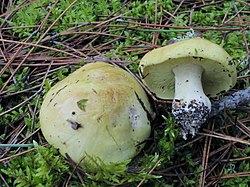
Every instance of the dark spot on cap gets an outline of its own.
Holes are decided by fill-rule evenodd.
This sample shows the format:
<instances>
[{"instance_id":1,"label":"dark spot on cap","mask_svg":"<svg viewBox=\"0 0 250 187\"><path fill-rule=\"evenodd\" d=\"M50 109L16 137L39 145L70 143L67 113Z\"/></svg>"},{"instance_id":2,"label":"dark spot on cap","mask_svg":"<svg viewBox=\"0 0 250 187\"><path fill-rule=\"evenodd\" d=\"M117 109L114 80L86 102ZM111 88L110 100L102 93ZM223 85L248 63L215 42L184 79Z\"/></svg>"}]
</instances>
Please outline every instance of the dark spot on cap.
<instances>
[{"instance_id":1,"label":"dark spot on cap","mask_svg":"<svg viewBox=\"0 0 250 187\"><path fill-rule=\"evenodd\" d=\"M223 90L219 93L222 94L227 93L225 92L227 91Z\"/></svg>"},{"instance_id":2,"label":"dark spot on cap","mask_svg":"<svg viewBox=\"0 0 250 187\"><path fill-rule=\"evenodd\" d=\"M80 81L78 80L75 82L78 83Z\"/></svg>"},{"instance_id":3,"label":"dark spot on cap","mask_svg":"<svg viewBox=\"0 0 250 187\"><path fill-rule=\"evenodd\" d=\"M228 74L229 77L231 77L231 74Z\"/></svg>"},{"instance_id":4,"label":"dark spot on cap","mask_svg":"<svg viewBox=\"0 0 250 187\"><path fill-rule=\"evenodd\" d=\"M143 75L142 72L141 68L145 66L143 65L141 65L138 69L140 75Z\"/></svg>"},{"instance_id":5,"label":"dark spot on cap","mask_svg":"<svg viewBox=\"0 0 250 187\"><path fill-rule=\"evenodd\" d=\"M189 80L184 81L187 82L189 82Z\"/></svg>"},{"instance_id":6,"label":"dark spot on cap","mask_svg":"<svg viewBox=\"0 0 250 187\"><path fill-rule=\"evenodd\" d=\"M191 57L200 61L204 59L205 58L197 56L193 56Z\"/></svg>"},{"instance_id":7,"label":"dark spot on cap","mask_svg":"<svg viewBox=\"0 0 250 187\"><path fill-rule=\"evenodd\" d=\"M102 119L103 115L102 115L97 118L97 122L100 123Z\"/></svg>"},{"instance_id":8,"label":"dark spot on cap","mask_svg":"<svg viewBox=\"0 0 250 187\"><path fill-rule=\"evenodd\" d=\"M75 121L69 120L66 121L69 122L71 124L71 128L74 130L77 130L78 128L82 128L82 125L79 123Z\"/></svg>"},{"instance_id":9,"label":"dark spot on cap","mask_svg":"<svg viewBox=\"0 0 250 187\"><path fill-rule=\"evenodd\" d=\"M138 145L137 147L136 145L136 152L139 152L141 148L142 147Z\"/></svg>"},{"instance_id":10,"label":"dark spot on cap","mask_svg":"<svg viewBox=\"0 0 250 187\"><path fill-rule=\"evenodd\" d=\"M55 107L58 103L55 103L53 106Z\"/></svg>"},{"instance_id":11,"label":"dark spot on cap","mask_svg":"<svg viewBox=\"0 0 250 187\"><path fill-rule=\"evenodd\" d=\"M228 63L228 65L233 65L234 64L233 60L229 60Z\"/></svg>"},{"instance_id":12,"label":"dark spot on cap","mask_svg":"<svg viewBox=\"0 0 250 187\"><path fill-rule=\"evenodd\" d=\"M64 89L68 86L66 84L64 87L59 89L55 94L52 99L51 98L47 106L51 103L56 96L57 95Z\"/></svg>"},{"instance_id":13,"label":"dark spot on cap","mask_svg":"<svg viewBox=\"0 0 250 187\"><path fill-rule=\"evenodd\" d=\"M144 79L150 74L148 73L145 75L142 74L142 79Z\"/></svg>"},{"instance_id":14,"label":"dark spot on cap","mask_svg":"<svg viewBox=\"0 0 250 187\"><path fill-rule=\"evenodd\" d=\"M170 39L168 42L169 45L177 42L177 40L175 39Z\"/></svg>"},{"instance_id":15,"label":"dark spot on cap","mask_svg":"<svg viewBox=\"0 0 250 187\"><path fill-rule=\"evenodd\" d=\"M75 115L76 114L74 110L72 113L72 115Z\"/></svg>"}]
</instances>

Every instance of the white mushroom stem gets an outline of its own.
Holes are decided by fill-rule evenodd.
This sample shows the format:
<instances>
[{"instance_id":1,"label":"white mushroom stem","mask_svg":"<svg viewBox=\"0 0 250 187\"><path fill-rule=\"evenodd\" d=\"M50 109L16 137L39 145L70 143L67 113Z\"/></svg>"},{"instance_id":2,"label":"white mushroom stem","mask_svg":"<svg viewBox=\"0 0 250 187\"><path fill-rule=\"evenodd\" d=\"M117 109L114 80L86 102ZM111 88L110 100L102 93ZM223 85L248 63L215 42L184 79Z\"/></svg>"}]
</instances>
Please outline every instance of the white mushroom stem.
<instances>
[{"instance_id":1,"label":"white mushroom stem","mask_svg":"<svg viewBox=\"0 0 250 187\"><path fill-rule=\"evenodd\" d=\"M207 96L205 95L203 90L201 81L203 70L201 66L191 63L187 63L185 64L181 64L177 66L173 69L175 76L175 95L174 100L172 106L172 113L177 122L181 125L181 134L184 139L186 139L187 134L192 134L193 137L197 131L200 127L207 119L211 110L211 103Z\"/></svg>"}]
</instances>

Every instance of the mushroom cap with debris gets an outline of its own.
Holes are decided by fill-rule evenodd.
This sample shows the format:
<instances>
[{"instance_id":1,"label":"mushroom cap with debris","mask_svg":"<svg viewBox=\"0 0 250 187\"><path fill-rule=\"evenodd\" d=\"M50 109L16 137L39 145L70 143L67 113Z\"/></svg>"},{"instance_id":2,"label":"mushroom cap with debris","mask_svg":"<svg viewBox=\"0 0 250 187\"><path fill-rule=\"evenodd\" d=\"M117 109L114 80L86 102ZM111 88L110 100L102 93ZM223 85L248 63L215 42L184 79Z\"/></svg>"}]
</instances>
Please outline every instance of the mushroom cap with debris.
<instances>
[{"instance_id":1,"label":"mushroom cap with debris","mask_svg":"<svg viewBox=\"0 0 250 187\"><path fill-rule=\"evenodd\" d=\"M149 115L152 111L146 94L138 82L131 74L116 66L102 62L96 62L84 66L74 72L51 88L44 99L40 112L40 122L42 132L48 142L59 150L63 155L67 154L77 163L83 159L81 166L84 166L85 161L88 160L86 153L91 156L101 158L105 163L122 161L132 158L139 153L145 144L145 140L150 136L151 129Z\"/></svg>"},{"instance_id":2,"label":"mushroom cap with debris","mask_svg":"<svg viewBox=\"0 0 250 187\"><path fill-rule=\"evenodd\" d=\"M155 49L149 52L141 59L139 67L139 71L143 82L158 98L163 99L173 99L175 90L175 77L173 72L173 68L180 64L189 63L193 63L201 66L204 70L202 77L202 84L204 92L207 96L213 97L228 90L234 86L236 82L236 69L235 64L229 54L220 46L209 41L205 39L199 38L194 38L177 42L167 46ZM190 72L186 72L187 74Z\"/></svg>"}]
</instances>

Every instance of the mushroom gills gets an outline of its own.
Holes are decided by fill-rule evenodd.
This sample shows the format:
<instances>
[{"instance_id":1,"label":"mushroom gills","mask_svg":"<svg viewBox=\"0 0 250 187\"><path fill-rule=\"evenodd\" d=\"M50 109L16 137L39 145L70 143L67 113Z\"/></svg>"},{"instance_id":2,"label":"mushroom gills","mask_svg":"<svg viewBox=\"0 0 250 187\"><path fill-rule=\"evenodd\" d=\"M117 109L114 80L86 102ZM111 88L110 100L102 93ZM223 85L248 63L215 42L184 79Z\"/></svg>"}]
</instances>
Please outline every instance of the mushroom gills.
<instances>
[{"instance_id":1,"label":"mushroom gills","mask_svg":"<svg viewBox=\"0 0 250 187\"><path fill-rule=\"evenodd\" d=\"M177 122L181 125L180 132L183 138L186 139L188 134L195 135L197 131L200 127L207 119L211 110L211 103L208 97L204 93L201 80L204 69L199 65L192 63L187 63L183 64L180 64L173 68L173 72L175 76L175 96L172 105L172 113Z\"/></svg>"}]
</instances>

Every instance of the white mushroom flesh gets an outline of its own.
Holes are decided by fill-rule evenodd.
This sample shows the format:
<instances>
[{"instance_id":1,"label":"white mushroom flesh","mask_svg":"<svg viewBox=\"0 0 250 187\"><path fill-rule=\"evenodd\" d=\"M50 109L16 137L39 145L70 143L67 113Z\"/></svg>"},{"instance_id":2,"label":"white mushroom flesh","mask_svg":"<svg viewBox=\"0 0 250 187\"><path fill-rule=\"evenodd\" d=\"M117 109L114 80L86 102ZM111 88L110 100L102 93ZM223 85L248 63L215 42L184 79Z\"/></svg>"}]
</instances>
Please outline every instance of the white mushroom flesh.
<instances>
[{"instance_id":1,"label":"white mushroom flesh","mask_svg":"<svg viewBox=\"0 0 250 187\"><path fill-rule=\"evenodd\" d=\"M175 76L175 95L172 106L172 113L177 122L181 125L181 134L184 139L187 139L187 134L194 136L197 131L200 127L206 121L211 110L211 103L208 97L204 93L201 80L203 71L204 71L202 67L196 64L192 63L184 63L186 64L181 64L177 66L173 69Z\"/></svg>"}]
</instances>

